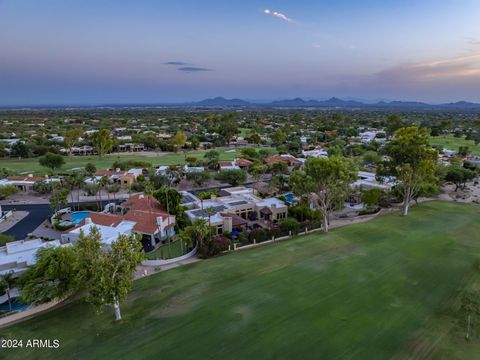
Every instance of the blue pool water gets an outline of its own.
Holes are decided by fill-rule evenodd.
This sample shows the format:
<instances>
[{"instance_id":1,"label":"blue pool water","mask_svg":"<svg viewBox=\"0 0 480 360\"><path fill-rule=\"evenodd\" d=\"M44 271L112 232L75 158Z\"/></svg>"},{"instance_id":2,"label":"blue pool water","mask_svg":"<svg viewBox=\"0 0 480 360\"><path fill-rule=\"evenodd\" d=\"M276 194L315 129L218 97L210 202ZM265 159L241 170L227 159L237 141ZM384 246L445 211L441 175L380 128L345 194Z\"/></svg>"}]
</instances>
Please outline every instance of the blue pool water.
<instances>
[{"instance_id":1,"label":"blue pool water","mask_svg":"<svg viewBox=\"0 0 480 360\"><path fill-rule=\"evenodd\" d=\"M80 212L76 212L69 214L69 216L72 222L76 224L79 223L87 217L90 213L89 211L78 211Z\"/></svg>"},{"instance_id":2,"label":"blue pool water","mask_svg":"<svg viewBox=\"0 0 480 360\"><path fill-rule=\"evenodd\" d=\"M294 195L293 193L289 193L284 195L285 200L290 204L292 204L294 200Z\"/></svg>"},{"instance_id":3,"label":"blue pool water","mask_svg":"<svg viewBox=\"0 0 480 360\"><path fill-rule=\"evenodd\" d=\"M12 311L21 311L27 309L31 305L23 303L19 300L16 298L14 298L11 300L12 304ZM0 310L3 311L7 311L9 310L9 306L8 301L1 305L0 306Z\"/></svg>"}]
</instances>

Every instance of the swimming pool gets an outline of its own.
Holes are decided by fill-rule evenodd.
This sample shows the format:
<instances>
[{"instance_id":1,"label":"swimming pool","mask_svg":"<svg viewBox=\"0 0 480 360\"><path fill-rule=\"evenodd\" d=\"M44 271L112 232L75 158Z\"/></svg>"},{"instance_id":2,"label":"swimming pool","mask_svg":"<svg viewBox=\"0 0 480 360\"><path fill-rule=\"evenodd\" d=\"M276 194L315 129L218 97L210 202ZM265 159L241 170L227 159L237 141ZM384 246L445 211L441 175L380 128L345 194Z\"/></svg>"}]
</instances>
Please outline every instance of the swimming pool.
<instances>
[{"instance_id":1,"label":"swimming pool","mask_svg":"<svg viewBox=\"0 0 480 360\"><path fill-rule=\"evenodd\" d=\"M90 213L90 211L80 211L78 212L74 212L70 214L69 215L70 218L72 223L76 224L79 223L85 219Z\"/></svg>"},{"instance_id":2,"label":"swimming pool","mask_svg":"<svg viewBox=\"0 0 480 360\"><path fill-rule=\"evenodd\" d=\"M289 194L285 194L284 197L287 203L292 204L293 204L295 197L293 193L287 193Z\"/></svg>"},{"instance_id":3,"label":"swimming pool","mask_svg":"<svg viewBox=\"0 0 480 360\"><path fill-rule=\"evenodd\" d=\"M17 297L11 299L12 309L12 311L21 311L25 310L31 306L30 304L26 304L20 301ZM10 308L9 307L8 301L1 305L0 306L0 311L9 311Z\"/></svg>"}]
</instances>

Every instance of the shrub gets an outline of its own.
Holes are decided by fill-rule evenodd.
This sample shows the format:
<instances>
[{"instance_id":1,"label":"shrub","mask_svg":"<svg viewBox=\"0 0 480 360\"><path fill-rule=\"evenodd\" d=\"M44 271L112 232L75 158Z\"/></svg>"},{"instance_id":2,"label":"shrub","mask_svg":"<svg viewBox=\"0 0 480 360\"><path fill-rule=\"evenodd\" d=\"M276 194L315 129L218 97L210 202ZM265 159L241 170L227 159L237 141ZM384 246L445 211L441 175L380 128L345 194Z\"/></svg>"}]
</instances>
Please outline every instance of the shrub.
<instances>
[{"instance_id":1,"label":"shrub","mask_svg":"<svg viewBox=\"0 0 480 360\"><path fill-rule=\"evenodd\" d=\"M241 170L222 170L216 175L216 179L222 182L228 183L229 184L233 186L236 186L246 181L247 177L245 172Z\"/></svg>"},{"instance_id":2,"label":"shrub","mask_svg":"<svg viewBox=\"0 0 480 360\"><path fill-rule=\"evenodd\" d=\"M290 232L293 234L299 233L298 232L300 228L299 222L294 218L290 217L281 221L279 226L281 231L288 235Z\"/></svg>"},{"instance_id":3,"label":"shrub","mask_svg":"<svg viewBox=\"0 0 480 360\"><path fill-rule=\"evenodd\" d=\"M48 183L44 181L38 181L34 183L33 188L34 191L40 194L49 194L53 191L53 187L52 183Z\"/></svg>"},{"instance_id":4,"label":"shrub","mask_svg":"<svg viewBox=\"0 0 480 360\"><path fill-rule=\"evenodd\" d=\"M14 240L13 236L2 234L0 234L0 246L5 246L7 242L10 242Z\"/></svg>"},{"instance_id":5,"label":"shrub","mask_svg":"<svg viewBox=\"0 0 480 360\"><path fill-rule=\"evenodd\" d=\"M114 170L118 168L122 170L128 170L132 168L149 168L153 166L150 162L138 160L127 160L123 161L115 161L112 166Z\"/></svg>"},{"instance_id":6,"label":"shrub","mask_svg":"<svg viewBox=\"0 0 480 360\"><path fill-rule=\"evenodd\" d=\"M218 194L218 190L214 189L212 190L211 190L200 192L196 194L197 197L203 200L211 199L212 195L216 196Z\"/></svg>"}]
</instances>

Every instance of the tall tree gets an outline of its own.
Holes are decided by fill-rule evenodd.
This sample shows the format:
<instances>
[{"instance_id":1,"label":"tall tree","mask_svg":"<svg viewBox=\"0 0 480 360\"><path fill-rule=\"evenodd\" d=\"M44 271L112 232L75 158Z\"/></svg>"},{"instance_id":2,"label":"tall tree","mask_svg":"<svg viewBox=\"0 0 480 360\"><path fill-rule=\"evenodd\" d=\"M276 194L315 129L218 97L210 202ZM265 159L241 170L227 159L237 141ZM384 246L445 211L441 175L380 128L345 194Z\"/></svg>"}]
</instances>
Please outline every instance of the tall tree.
<instances>
[{"instance_id":1,"label":"tall tree","mask_svg":"<svg viewBox=\"0 0 480 360\"><path fill-rule=\"evenodd\" d=\"M68 204L68 200L69 190L66 188L56 188L50 198L50 207L55 211L57 211Z\"/></svg>"},{"instance_id":2,"label":"tall tree","mask_svg":"<svg viewBox=\"0 0 480 360\"><path fill-rule=\"evenodd\" d=\"M271 138L274 145L278 147L285 143L285 142L287 139L287 135L283 130L279 129L274 133L272 134Z\"/></svg>"},{"instance_id":3,"label":"tall tree","mask_svg":"<svg viewBox=\"0 0 480 360\"><path fill-rule=\"evenodd\" d=\"M170 213L174 215L178 215L180 211L180 205L182 196L176 189L167 186L163 186L155 192L154 192L153 196L159 201L160 205Z\"/></svg>"},{"instance_id":4,"label":"tall tree","mask_svg":"<svg viewBox=\"0 0 480 360\"><path fill-rule=\"evenodd\" d=\"M84 131L80 128L73 128L68 130L67 130L64 135L64 143L65 147L68 151L68 154L71 154L71 150L72 148L82 135Z\"/></svg>"},{"instance_id":5,"label":"tall tree","mask_svg":"<svg viewBox=\"0 0 480 360\"><path fill-rule=\"evenodd\" d=\"M101 157L107 153L112 149L113 145L113 141L111 137L110 131L107 129L101 129L99 130L93 134L92 138L92 142L97 151L99 155L99 157Z\"/></svg>"},{"instance_id":6,"label":"tall tree","mask_svg":"<svg viewBox=\"0 0 480 360\"><path fill-rule=\"evenodd\" d=\"M351 190L351 185L357 176L357 170L354 163L348 159L341 157L330 157L328 158L311 158L306 161L304 171L297 170L293 172L289 180L289 184L296 195L303 197L308 197L319 209L323 217L323 226L324 232L328 232L330 213L334 210L341 208L344 202Z\"/></svg>"},{"instance_id":7,"label":"tall tree","mask_svg":"<svg viewBox=\"0 0 480 360\"><path fill-rule=\"evenodd\" d=\"M11 297L10 293L16 282L16 280L13 276L13 272L9 272L11 273L7 273L0 276L0 293L5 292L7 296L9 307L9 311L12 311L12 306Z\"/></svg>"},{"instance_id":8,"label":"tall tree","mask_svg":"<svg viewBox=\"0 0 480 360\"><path fill-rule=\"evenodd\" d=\"M107 251L99 251L94 255L95 259L94 263L98 265L92 273L89 279L87 288L89 293L88 300L97 307L101 307L107 305L112 305L114 309L116 321L121 320L120 304L126 297L132 286L134 273L137 266L142 262L144 255L140 241L134 236L129 236L121 235L118 239L111 244L111 248Z\"/></svg>"},{"instance_id":9,"label":"tall tree","mask_svg":"<svg viewBox=\"0 0 480 360\"><path fill-rule=\"evenodd\" d=\"M92 163L87 163L84 168L86 175L91 177L95 174L97 170L95 165Z\"/></svg>"},{"instance_id":10,"label":"tall tree","mask_svg":"<svg viewBox=\"0 0 480 360\"><path fill-rule=\"evenodd\" d=\"M229 145L233 136L235 136L238 132L238 127L237 114L235 113L228 113L224 115L223 115L219 123L218 133L224 138L227 145Z\"/></svg>"},{"instance_id":11,"label":"tall tree","mask_svg":"<svg viewBox=\"0 0 480 360\"><path fill-rule=\"evenodd\" d=\"M62 155L49 152L43 156L39 158L39 163L40 165L48 168L54 171L62 167L65 163L64 157Z\"/></svg>"},{"instance_id":12,"label":"tall tree","mask_svg":"<svg viewBox=\"0 0 480 360\"><path fill-rule=\"evenodd\" d=\"M77 259L74 247L68 247L46 248L42 249L37 252L37 262L32 266L20 277L21 291L21 296L26 302L37 304L44 303L64 298L73 295L77 290Z\"/></svg>"},{"instance_id":13,"label":"tall tree","mask_svg":"<svg viewBox=\"0 0 480 360\"><path fill-rule=\"evenodd\" d=\"M390 137L394 135L397 130L401 128L406 126L406 122L397 114L392 114L388 116L387 121L386 127L385 127L387 135Z\"/></svg>"},{"instance_id":14,"label":"tall tree","mask_svg":"<svg viewBox=\"0 0 480 360\"><path fill-rule=\"evenodd\" d=\"M184 146L187 140L187 137L185 133L181 131L178 131L174 136L172 139L173 144L175 147L175 151L178 151L178 149Z\"/></svg>"},{"instance_id":15,"label":"tall tree","mask_svg":"<svg viewBox=\"0 0 480 360\"><path fill-rule=\"evenodd\" d=\"M186 227L180 232L179 236L181 240L186 244L194 244L192 243L198 244L199 247L202 248L206 239L208 239L211 234L211 229L209 225L205 219L201 218L196 220L193 224Z\"/></svg>"},{"instance_id":16,"label":"tall tree","mask_svg":"<svg viewBox=\"0 0 480 360\"><path fill-rule=\"evenodd\" d=\"M410 202L415 198L417 193L428 183L437 182L435 174L437 155L437 151L430 146L428 129L412 126L397 130L394 139L388 143L384 149L384 154L388 156L387 160L383 161L379 168L379 175L395 176L399 181L403 197L403 209L402 213L405 217L408 213Z\"/></svg>"}]
</instances>

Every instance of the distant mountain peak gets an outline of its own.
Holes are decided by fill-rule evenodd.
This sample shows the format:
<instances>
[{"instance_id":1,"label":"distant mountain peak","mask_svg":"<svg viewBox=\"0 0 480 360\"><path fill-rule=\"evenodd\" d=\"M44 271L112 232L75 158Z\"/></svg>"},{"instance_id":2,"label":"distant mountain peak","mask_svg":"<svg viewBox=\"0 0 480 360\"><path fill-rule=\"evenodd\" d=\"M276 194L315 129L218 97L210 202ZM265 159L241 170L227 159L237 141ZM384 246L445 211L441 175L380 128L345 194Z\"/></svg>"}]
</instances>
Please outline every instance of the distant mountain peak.
<instances>
[{"instance_id":1,"label":"distant mountain peak","mask_svg":"<svg viewBox=\"0 0 480 360\"><path fill-rule=\"evenodd\" d=\"M218 96L213 98L209 98L196 102L185 104L190 106L209 107L266 107L317 108L371 108L414 109L447 109L451 108L460 109L480 109L480 104L473 103L465 101L460 101L453 103L442 104L434 105L416 101L400 101L396 100L388 102L383 100L376 103L369 103L353 100L346 100L336 97L332 97L327 100L318 101L313 99L307 100L297 97L290 99L277 100L269 102L251 102L236 98L228 99L222 96Z\"/></svg>"}]
</instances>

